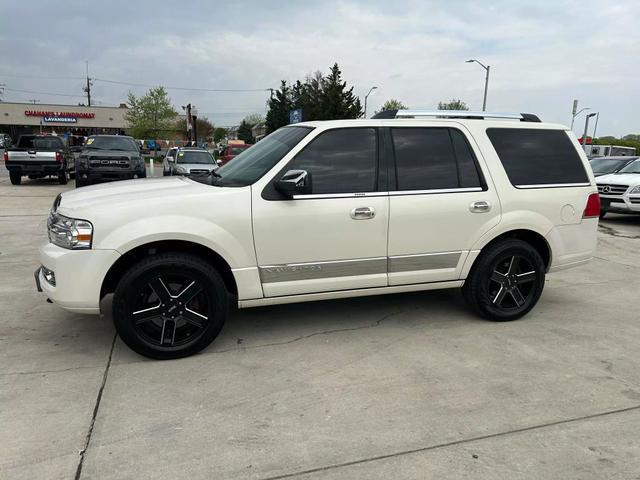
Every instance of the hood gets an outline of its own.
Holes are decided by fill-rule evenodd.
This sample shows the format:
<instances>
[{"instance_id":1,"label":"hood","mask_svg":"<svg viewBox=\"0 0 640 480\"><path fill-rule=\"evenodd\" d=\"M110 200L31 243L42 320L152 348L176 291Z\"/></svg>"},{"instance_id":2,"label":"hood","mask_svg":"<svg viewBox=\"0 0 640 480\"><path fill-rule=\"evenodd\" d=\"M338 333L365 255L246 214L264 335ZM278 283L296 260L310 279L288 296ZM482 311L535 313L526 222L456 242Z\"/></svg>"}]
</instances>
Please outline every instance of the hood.
<instances>
[{"instance_id":1,"label":"hood","mask_svg":"<svg viewBox=\"0 0 640 480\"><path fill-rule=\"evenodd\" d=\"M105 183L81 188L62 193L59 208L60 213L72 215L79 211L86 212L117 207L121 205L138 206L154 206L154 208L162 208L158 205L163 201L174 202L179 198L193 194L199 194L204 191L209 192L215 187L201 184L180 176L174 176L151 179L137 179Z\"/></svg>"},{"instance_id":2,"label":"hood","mask_svg":"<svg viewBox=\"0 0 640 480\"><path fill-rule=\"evenodd\" d=\"M615 185L634 186L640 184L640 174L608 174L606 175L598 176L596 182L598 184L610 184Z\"/></svg>"}]
</instances>

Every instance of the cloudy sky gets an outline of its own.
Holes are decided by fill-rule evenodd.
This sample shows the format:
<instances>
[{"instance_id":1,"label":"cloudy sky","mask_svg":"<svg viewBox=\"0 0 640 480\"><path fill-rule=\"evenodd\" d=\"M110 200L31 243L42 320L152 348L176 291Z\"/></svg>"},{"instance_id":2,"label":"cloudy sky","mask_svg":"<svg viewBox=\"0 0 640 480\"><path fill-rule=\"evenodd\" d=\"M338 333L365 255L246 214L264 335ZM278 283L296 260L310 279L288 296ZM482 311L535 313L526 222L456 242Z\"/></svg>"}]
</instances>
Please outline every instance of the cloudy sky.
<instances>
[{"instance_id":1,"label":"cloudy sky","mask_svg":"<svg viewBox=\"0 0 640 480\"><path fill-rule=\"evenodd\" d=\"M0 0L0 82L5 84L4 102L38 99L43 103L79 103L87 59L94 79L93 98L97 104L116 105L125 100L128 91L143 93L146 85L209 89L257 89L252 92L210 92L170 89L168 93L177 107L190 101L219 126L234 125L248 113L264 113L268 87L277 87L281 79L293 81L317 70L327 71L334 62L339 62L345 78L362 98L374 84L379 89L369 97L369 114L388 98L396 98L413 108L434 108L439 101L459 97L473 109L481 109L484 71L479 65L464 62L472 57L492 66L487 109L494 111L524 111L539 114L543 120L570 124L572 100L600 112L597 135L640 133L640 23L640 2L636 0L593 1L589 0L378 1L243 1L163 2L158 0L86 2L61 1L23 2ZM576 119L575 132L580 132L585 123L583 114Z\"/></svg>"}]
</instances>

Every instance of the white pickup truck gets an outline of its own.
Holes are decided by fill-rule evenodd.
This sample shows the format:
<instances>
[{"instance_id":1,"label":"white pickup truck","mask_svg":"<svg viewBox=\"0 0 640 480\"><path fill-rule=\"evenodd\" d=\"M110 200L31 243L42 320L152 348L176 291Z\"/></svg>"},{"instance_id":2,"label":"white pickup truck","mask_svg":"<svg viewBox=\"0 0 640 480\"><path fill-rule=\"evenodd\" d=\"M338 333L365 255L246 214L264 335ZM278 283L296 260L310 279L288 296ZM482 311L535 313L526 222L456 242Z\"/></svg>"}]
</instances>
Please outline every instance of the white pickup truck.
<instances>
[{"instance_id":1,"label":"white pickup truck","mask_svg":"<svg viewBox=\"0 0 640 480\"><path fill-rule=\"evenodd\" d=\"M10 180L13 185L20 185L23 176L27 176L31 179L42 178L46 176L56 176L60 184L67 184L68 180L75 175L75 159L66 142L62 137L50 135L21 135L15 147L5 150L4 155L5 167L9 170Z\"/></svg>"},{"instance_id":2,"label":"white pickup truck","mask_svg":"<svg viewBox=\"0 0 640 480\"><path fill-rule=\"evenodd\" d=\"M66 192L56 198L48 219L49 242L40 249L41 265L36 272L37 286L55 303L73 312L99 314L101 299L113 293L113 317L118 334L135 351L152 358L175 358L193 354L210 344L222 329L230 302L241 308L296 302L459 287L474 311L485 318L501 321L517 319L531 310L541 296L547 273L584 264L595 252L600 201L586 155L571 132L565 126L542 123L534 115L461 112L391 111L384 118L298 123L277 130L213 173L208 185L180 177L122 181Z\"/></svg>"}]
</instances>

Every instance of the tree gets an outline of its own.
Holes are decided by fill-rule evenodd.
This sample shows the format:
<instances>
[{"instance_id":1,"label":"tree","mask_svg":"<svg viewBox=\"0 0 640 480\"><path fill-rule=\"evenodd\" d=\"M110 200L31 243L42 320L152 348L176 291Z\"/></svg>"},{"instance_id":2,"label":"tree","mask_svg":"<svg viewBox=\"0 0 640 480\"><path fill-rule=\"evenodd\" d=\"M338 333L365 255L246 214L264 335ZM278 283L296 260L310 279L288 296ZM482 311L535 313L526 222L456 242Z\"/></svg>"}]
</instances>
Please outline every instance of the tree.
<instances>
[{"instance_id":1,"label":"tree","mask_svg":"<svg viewBox=\"0 0 640 480\"><path fill-rule=\"evenodd\" d=\"M220 141L227 137L227 131L226 129L221 127L216 127L213 134L214 141L217 145Z\"/></svg>"},{"instance_id":2,"label":"tree","mask_svg":"<svg viewBox=\"0 0 640 480\"><path fill-rule=\"evenodd\" d=\"M360 99L353 94L353 87L346 89L346 81L342 81L341 72L336 62L331 69L329 74L323 79L322 86L321 109L321 120L344 119L354 119L359 117L363 114Z\"/></svg>"},{"instance_id":3,"label":"tree","mask_svg":"<svg viewBox=\"0 0 640 480\"><path fill-rule=\"evenodd\" d=\"M125 117L132 135L136 138L155 138L164 136L172 131L177 113L173 107L165 89L162 87L156 87L150 89L145 95L138 97L130 92L128 96L128 107Z\"/></svg>"},{"instance_id":4,"label":"tree","mask_svg":"<svg viewBox=\"0 0 640 480\"><path fill-rule=\"evenodd\" d=\"M260 114L250 114L250 115L245 116L244 121L252 127L265 121L264 117Z\"/></svg>"},{"instance_id":5,"label":"tree","mask_svg":"<svg viewBox=\"0 0 640 480\"><path fill-rule=\"evenodd\" d=\"M246 120L242 120L237 132L237 136L239 140L242 140L246 143L254 143L252 133L251 126Z\"/></svg>"},{"instance_id":6,"label":"tree","mask_svg":"<svg viewBox=\"0 0 640 480\"><path fill-rule=\"evenodd\" d=\"M276 90L268 102L268 112L266 118L267 134L289 123L289 112L294 109L302 109L303 121L342 119L351 119L360 117L362 113L360 99L353 94L353 87L347 88L347 82L342 80L342 75L337 63L335 63L326 77L319 71L306 77L304 82L297 80L292 86L288 86L286 81L282 81L280 89Z\"/></svg>"},{"instance_id":7,"label":"tree","mask_svg":"<svg viewBox=\"0 0 640 480\"><path fill-rule=\"evenodd\" d=\"M199 139L207 139L212 137L215 129L215 126L209 121L207 117L197 117L196 122L196 126L197 134ZM175 120L173 130L175 133L186 139L187 137L187 129L186 122L184 118L179 118Z\"/></svg>"},{"instance_id":8,"label":"tree","mask_svg":"<svg viewBox=\"0 0 640 480\"><path fill-rule=\"evenodd\" d=\"M267 134L272 132L289 123L289 113L292 107L291 96L291 90L286 81L282 79L280 89L276 90L274 94L268 102L268 111L266 117L266 124Z\"/></svg>"},{"instance_id":9,"label":"tree","mask_svg":"<svg viewBox=\"0 0 640 480\"><path fill-rule=\"evenodd\" d=\"M383 111L390 110L400 110L407 109L409 108L400 101L396 99L388 99L380 108L380 110L375 112L376 113Z\"/></svg>"},{"instance_id":10,"label":"tree","mask_svg":"<svg viewBox=\"0 0 640 480\"><path fill-rule=\"evenodd\" d=\"M458 99L453 99L448 102L438 102L438 110L464 110L468 112L469 108L466 103Z\"/></svg>"}]
</instances>

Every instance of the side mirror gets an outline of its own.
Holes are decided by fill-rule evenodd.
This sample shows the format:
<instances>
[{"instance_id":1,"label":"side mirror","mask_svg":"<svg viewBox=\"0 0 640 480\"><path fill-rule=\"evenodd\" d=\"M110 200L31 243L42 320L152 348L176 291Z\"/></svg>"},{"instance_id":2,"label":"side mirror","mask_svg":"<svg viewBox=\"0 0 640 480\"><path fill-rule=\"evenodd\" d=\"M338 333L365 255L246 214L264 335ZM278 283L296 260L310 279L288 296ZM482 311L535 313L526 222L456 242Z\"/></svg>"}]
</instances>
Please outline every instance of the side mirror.
<instances>
[{"instance_id":1,"label":"side mirror","mask_svg":"<svg viewBox=\"0 0 640 480\"><path fill-rule=\"evenodd\" d=\"M290 198L295 195L308 194L312 194L312 187L311 176L306 170L288 170L281 178L275 182L275 188L284 195Z\"/></svg>"},{"instance_id":2,"label":"side mirror","mask_svg":"<svg viewBox=\"0 0 640 480\"><path fill-rule=\"evenodd\" d=\"M174 163L174 158L170 156L168 156L167 159L168 163Z\"/></svg>"}]
</instances>

